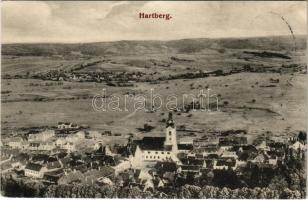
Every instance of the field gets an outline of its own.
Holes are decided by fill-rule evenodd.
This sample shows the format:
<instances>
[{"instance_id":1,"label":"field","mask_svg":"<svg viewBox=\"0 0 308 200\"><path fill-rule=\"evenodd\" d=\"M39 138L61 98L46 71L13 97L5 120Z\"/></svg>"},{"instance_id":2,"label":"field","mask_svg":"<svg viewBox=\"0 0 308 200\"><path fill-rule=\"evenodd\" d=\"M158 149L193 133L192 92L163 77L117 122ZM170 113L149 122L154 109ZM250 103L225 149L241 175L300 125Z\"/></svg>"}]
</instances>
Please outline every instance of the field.
<instances>
[{"instance_id":1,"label":"field","mask_svg":"<svg viewBox=\"0 0 308 200\"><path fill-rule=\"evenodd\" d=\"M224 76L189 79L173 79L161 81L157 84L152 84L145 82L135 82L133 87L114 87L106 85L106 83L57 81L47 81L36 79L2 79L2 134L6 134L26 128L56 125L60 121L68 121L88 125L94 130L110 130L114 133L129 134L127 133L142 134L137 128L143 128L144 124L148 124L154 127L153 131L143 134L163 134L164 124L161 120L167 117L168 111L164 108L152 113L143 111L134 112L133 106L134 102L127 104L128 111L117 112L113 111L95 111L92 107L92 100L95 95L102 94L102 88L106 89L108 95L114 95L123 96L128 93L146 96L149 101L150 89L154 89L154 93L161 95L164 99L169 95L179 96L179 103L183 94L192 94L197 95L201 89L211 88L211 93L219 96L219 111L214 110L210 112L192 111L188 113L174 113L177 126L184 125L188 128L202 130L200 134L204 134L212 130L219 131L234 129L243 129L252 135L258 135L268 132L279 135L296 133L301 130L306 130L307 108L306 104L307 98L306 91L307 81L306 70L294 71L291 66L302 66L305 70L306 64L305 47L294 51L286 49L288 42L277 40L271 51L268 41L274 41L263 39L257 41L247 39L249 45L244 45L244 43L220 42L210 45L211 41L207 41L207 46L188 52L190 46L197 47L194 42L190 45L185 41L187 48L181 50L176 42L169 42L165 48L152 42L141 41L134 54L130 50L126 56L123 52L128 51L129 47L120 46L119 42L113 46L108 43L108 47L103 53L98 50L95 54L69 55L57 52L57 55L15 55L13 47L4 47L4 54L2 58L2 74L19 75L42 73L51 70L74 70L76 66L98 60L97 64L77 69L76 72L85 73L106 71L123 72L143 72L150 77L164 77L191 72L223 70L228 71L248 65L260 69L265 69L265 72L249 72L245 71ZM259 52L268 51L289 55L290 59L272 56L264 57L244 52L253 51ZM120 101L120 108L124 107L124 102ZM267 71L268 67L277 71ZM159 49L163 53L158 53Z\"/></svg>"}]
</instances>

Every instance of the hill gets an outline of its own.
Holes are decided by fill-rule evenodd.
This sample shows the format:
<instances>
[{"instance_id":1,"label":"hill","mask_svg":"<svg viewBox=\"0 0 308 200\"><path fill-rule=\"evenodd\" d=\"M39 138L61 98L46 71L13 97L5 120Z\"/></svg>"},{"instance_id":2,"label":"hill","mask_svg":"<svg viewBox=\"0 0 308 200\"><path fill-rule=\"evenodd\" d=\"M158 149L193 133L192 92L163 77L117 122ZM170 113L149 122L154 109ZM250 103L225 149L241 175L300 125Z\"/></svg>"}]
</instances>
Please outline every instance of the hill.
<instances>
[{"instance_id":1,"label":"hill","mask_svg":"<svg viewBox=\"0 0 308 200\"><path fill-rule=\"evenodd\" d=\"M57 55L64 56L74 54L95 56L112 55L131 55L150 54L173 53L196 53L206 49L217 49L222 51L225 49L248 49L261 50L284 51L289 51L293 49L294 43L291 36L277 36L273 37L242 38L204 39L206 38L194 39L187 39L167 41L123 41L107 42L85 43L72 44L52 43L48 44L48 43L35 44L31 43L23 44L2 44L2 55L21 56L50 56ZM296 36L296 49L306 49L306 36L300 36Z\"/></svg>"}]
</instances>

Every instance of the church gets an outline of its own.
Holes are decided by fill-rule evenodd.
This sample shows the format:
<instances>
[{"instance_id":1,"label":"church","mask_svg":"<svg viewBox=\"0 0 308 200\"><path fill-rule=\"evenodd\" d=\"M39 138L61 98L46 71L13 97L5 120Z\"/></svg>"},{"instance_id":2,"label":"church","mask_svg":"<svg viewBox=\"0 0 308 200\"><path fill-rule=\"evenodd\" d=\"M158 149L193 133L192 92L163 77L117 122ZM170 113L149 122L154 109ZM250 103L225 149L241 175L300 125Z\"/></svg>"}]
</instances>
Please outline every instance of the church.
<instances>
[{"instance_id":1,"label":"church","mask_svg":"<svg viewBox=\"0 0 308 200\"><path fill-rule=\"evenodd\" d=\"M172 119L172 115L170 112L168 119L166 122L166 128L165 137L149 137L147 136L140 140L135 140L135 150L133 154L130 158L131 163L134 168L138 168L143 166L147 162L155 161L153 162L171 160L175 162L179 161L177 157L178 151L179 153L176 134L176 128L174 120Z\"/></svg>"}]
</instances>

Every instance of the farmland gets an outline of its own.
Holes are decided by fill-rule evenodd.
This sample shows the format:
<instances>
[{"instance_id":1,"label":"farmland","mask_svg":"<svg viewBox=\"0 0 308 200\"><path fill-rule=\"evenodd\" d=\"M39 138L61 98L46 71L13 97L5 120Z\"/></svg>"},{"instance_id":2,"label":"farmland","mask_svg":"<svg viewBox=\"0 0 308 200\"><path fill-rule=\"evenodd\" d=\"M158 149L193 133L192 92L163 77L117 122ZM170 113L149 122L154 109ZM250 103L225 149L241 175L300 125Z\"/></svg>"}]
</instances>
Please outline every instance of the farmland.
<instances>
[{"instance_id":1,"label":"farmland","mask_svg":"<svg viewBox=\"0 0 308 200\"><path fill-rule=\"evenodd\" d=\"M116 134L141 133L137 128L141 128L146 124L153 126L152 134L162 134L163 126L161 119L166 117L168 111L164 108L155 112L133 111L132 104L128 105L130 111L124 112L104 111L98 112L92 109L92 98L105 88L108 94L123 96L128 93L136 95L148 95L151 88L164 98L171 94L181 97L184 93L197 95L200 89L211 89L212 94L219 95L220 111L212 112L191 111L187 113L179 113L175 115L176 123L194 129L201 129L205 133L211 130L244 129L251 134L259 134L270 132L277 134L290 134L306 129L307 108L306 103L306 72L305 39L299 36L297 43L297 51L292 51L289 47L292 43L291 38L287 37L277 38L252 38L238 40L232 39L217 40L199 39L163 42L159 41L124 41L104 43L82 44L60 44L44 45L18 44L3 46L2 59L2 77L9 74L10 78L2 78L2 133L6 134L25 128L48 126L53 126L59 121L69 121L80 124L86 124L96 130L110 130ZM133 85L125 87L110 86L104 81L43 80L39 78L33 78L34 75L47 73L52 70L75 74L88 74L108 72L117 73L144 73L140 80L132 81ZM215 76L186 78L180 74L210 72L220 70L227 74ZM261 52L275 52L289 57L285 58ZM145 79L157 80L159 84L153 84ZM233 69L237 73L230 73ZM245 70L248 65L250 70Z\"/></svg>"}]
</instances>

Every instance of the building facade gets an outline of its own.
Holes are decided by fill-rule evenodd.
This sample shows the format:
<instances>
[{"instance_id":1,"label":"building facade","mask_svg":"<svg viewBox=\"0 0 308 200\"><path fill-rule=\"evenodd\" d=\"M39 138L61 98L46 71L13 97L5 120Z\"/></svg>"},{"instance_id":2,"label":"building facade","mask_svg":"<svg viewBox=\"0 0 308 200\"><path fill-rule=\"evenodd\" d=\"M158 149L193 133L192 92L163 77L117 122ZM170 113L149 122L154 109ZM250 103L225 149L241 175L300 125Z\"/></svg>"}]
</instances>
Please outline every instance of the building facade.
<instances>
[{"instance_id":1,"label":"building facade","mask_svg":"<svg viewBox=\"0 0 308 200\"><path fill-rule=\"evenodd\" d=\"M136 146L135 150L133 154L130 158L131 163L133 168L141 168L145 163L150 162L154 162L167 160L171 160L177 162L179 161L177 157L178 151L177 139L176 134L176 127L173 119L172 118L172 114L170 114L166 124L166 128L165 137L145 137L141 140L135 141Z\"/></svg>"}]
</instances>

